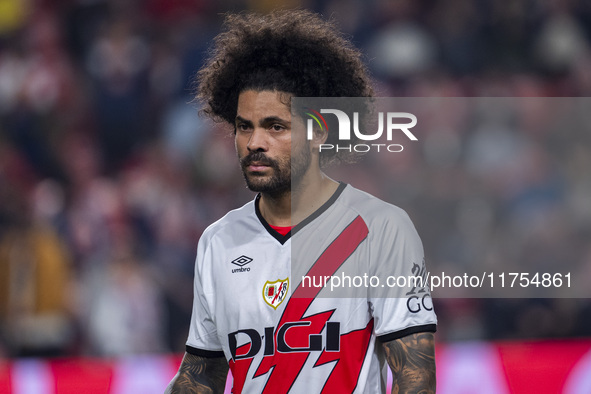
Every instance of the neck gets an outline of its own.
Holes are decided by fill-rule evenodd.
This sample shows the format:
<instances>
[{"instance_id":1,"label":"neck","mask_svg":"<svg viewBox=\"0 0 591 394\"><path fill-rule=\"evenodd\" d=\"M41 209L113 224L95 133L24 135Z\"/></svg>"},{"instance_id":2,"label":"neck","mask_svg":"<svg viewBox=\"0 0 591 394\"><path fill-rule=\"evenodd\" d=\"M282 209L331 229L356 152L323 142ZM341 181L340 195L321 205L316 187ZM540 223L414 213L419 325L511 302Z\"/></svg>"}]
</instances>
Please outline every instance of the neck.
<instances>
[{"instance_id":1,"label":"neck","mask_svg":"<svg viewBox=\"0 0 591 394\"><path fill-rule=\"evenodd\" d=\"M286 191L278 194L261 193L261 197L259 203L259 207L261 214L269 224L277 226L286 227L291 226L291 191Z\"/></svg>"},{"instance_id":2,"label":"neck","mask_svg":"<svg viewBox=\"0 0 591 394\"><path fill-rule=\"evenodd\" d=\"M291 191L287 191L276 195L265 193L261 195L259 206L262 215L268 223L277 226L295 226L315 211L321 206L331 197L338 187L338 183L331 179L323 173L319 171L315 177L309 176L305 177L296 185L292 185Z\"/></svg>"}]
</instances>

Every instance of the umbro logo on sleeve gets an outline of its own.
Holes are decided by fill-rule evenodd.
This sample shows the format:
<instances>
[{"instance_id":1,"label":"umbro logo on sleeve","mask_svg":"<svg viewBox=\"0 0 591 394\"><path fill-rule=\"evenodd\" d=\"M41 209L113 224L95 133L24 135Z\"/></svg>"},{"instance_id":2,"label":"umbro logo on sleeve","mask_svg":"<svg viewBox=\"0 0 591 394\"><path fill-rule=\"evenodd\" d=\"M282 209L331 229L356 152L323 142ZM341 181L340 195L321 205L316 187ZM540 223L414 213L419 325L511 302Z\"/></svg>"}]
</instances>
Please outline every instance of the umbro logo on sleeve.
<instances>
[{"instance_id":1,"label":"umbro logo on sleeve","mask_svg":"<svg viewBox=\"0 0 591 394\"><path fill-rule=\"evenodd\" d=\"M243 255L241 255L241 256L231 261L231 263L236 265L240 267L241 268L232 269L232 273L242 272L246 272L250 271L250 267L243 267L253 261L253 259L247 256Z\"/></svg>"}]
</instances>

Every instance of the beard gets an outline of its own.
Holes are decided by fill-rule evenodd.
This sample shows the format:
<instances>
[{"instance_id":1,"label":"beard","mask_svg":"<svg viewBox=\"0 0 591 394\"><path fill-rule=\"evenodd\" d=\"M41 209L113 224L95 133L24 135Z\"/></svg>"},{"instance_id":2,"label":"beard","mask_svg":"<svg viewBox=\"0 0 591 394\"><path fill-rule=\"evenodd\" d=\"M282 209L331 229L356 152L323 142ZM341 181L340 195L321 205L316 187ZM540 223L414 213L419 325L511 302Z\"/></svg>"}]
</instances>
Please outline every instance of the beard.
<instances>
[{"instance_id":1,"label":"beard","mask_svg":"<svg viewBox=\"0 0 591 394\"><path fill-rule=\"evenodd\" d=\"M271 195L281 195L291 191L293 186L297 187L310 166L311 158L311 154L308 147L304 147L300 153L290 158L273 159L268 157L262 152L253 152L242 158L240 162L243 173L247 186L251 191L263 193ZM257 172L248 172L247 169L252 162L257 162L270 167L272 171L271 175L267 175Z\"/></svg>"}]
</instances>

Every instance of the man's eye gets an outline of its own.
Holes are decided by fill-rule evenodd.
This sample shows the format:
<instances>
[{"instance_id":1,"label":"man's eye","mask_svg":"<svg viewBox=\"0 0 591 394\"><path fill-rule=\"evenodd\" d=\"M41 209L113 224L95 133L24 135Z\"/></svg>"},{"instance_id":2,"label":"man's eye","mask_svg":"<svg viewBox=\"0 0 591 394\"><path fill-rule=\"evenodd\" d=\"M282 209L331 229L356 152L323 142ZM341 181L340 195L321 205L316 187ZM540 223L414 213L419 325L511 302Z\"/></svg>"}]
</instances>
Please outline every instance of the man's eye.
<instances>
[{"instance_id":1,"label":"man's eye","mask_svg":"<svg viewBox=\"0 0 591 394\"><path fill-rule=\"evenodd\" d=\"M273 130L276 131L281 131L285 130L285 127L282 125L278 124L274 124L272 127Z\"/></svg>"},{"instance_id":2,"label":"man's eye","mask_svg":"<svg viewBox=\"0 0 591 394\"><path fill-rule=\"evenodd\" d=\"M242 131L247 131L249 128L247 124L241 123L236 126L237 130Z\"/></svg>"}]
</instances>

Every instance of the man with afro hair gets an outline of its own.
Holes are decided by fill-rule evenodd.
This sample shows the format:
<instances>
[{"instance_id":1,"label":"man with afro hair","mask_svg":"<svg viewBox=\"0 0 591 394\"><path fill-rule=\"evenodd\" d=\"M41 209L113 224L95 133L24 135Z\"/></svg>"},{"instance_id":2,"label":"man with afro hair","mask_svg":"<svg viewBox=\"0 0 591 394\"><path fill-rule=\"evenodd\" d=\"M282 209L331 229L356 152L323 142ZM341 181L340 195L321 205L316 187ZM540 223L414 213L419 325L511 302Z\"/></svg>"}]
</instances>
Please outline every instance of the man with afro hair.
<instances>
[{"instance_id":1,"label":"man with afro hair","mask_svg":"<svg viewBox=\"0 0 591 394\"><path fill-rule=\"evenodd\" d=\"M286 10L264 15L248 14L226 15L223 31L216 37L209 59L197 75L197 97L203 104L202 114L233 126L236 149L247 187L258 194L253 201L231 212L206 229L199 242L196 261L193 313L185 355L179 370L168 387L166 393L223 393L228 369L232 371L234 393L385 393L385 363L393 373L392 393L435 393L434 337L436 321L428 291L407 299L378 297L367 289L348 298L332 298L318 295L327 289L307 286L303 275L327 278L348 267L365 267L372 276L381 277L414 269L424 262L422 245L408 216L400 209L341 182L333 181L320 169L328 162L344 159L333 151L319 151L320 144L336 143L337 135L317 128L307 140L303 119L291 113L290 104L293 97L372 97L374 93L360 52L329 22L306 10Z\"/></svg>"}]
</instances>

